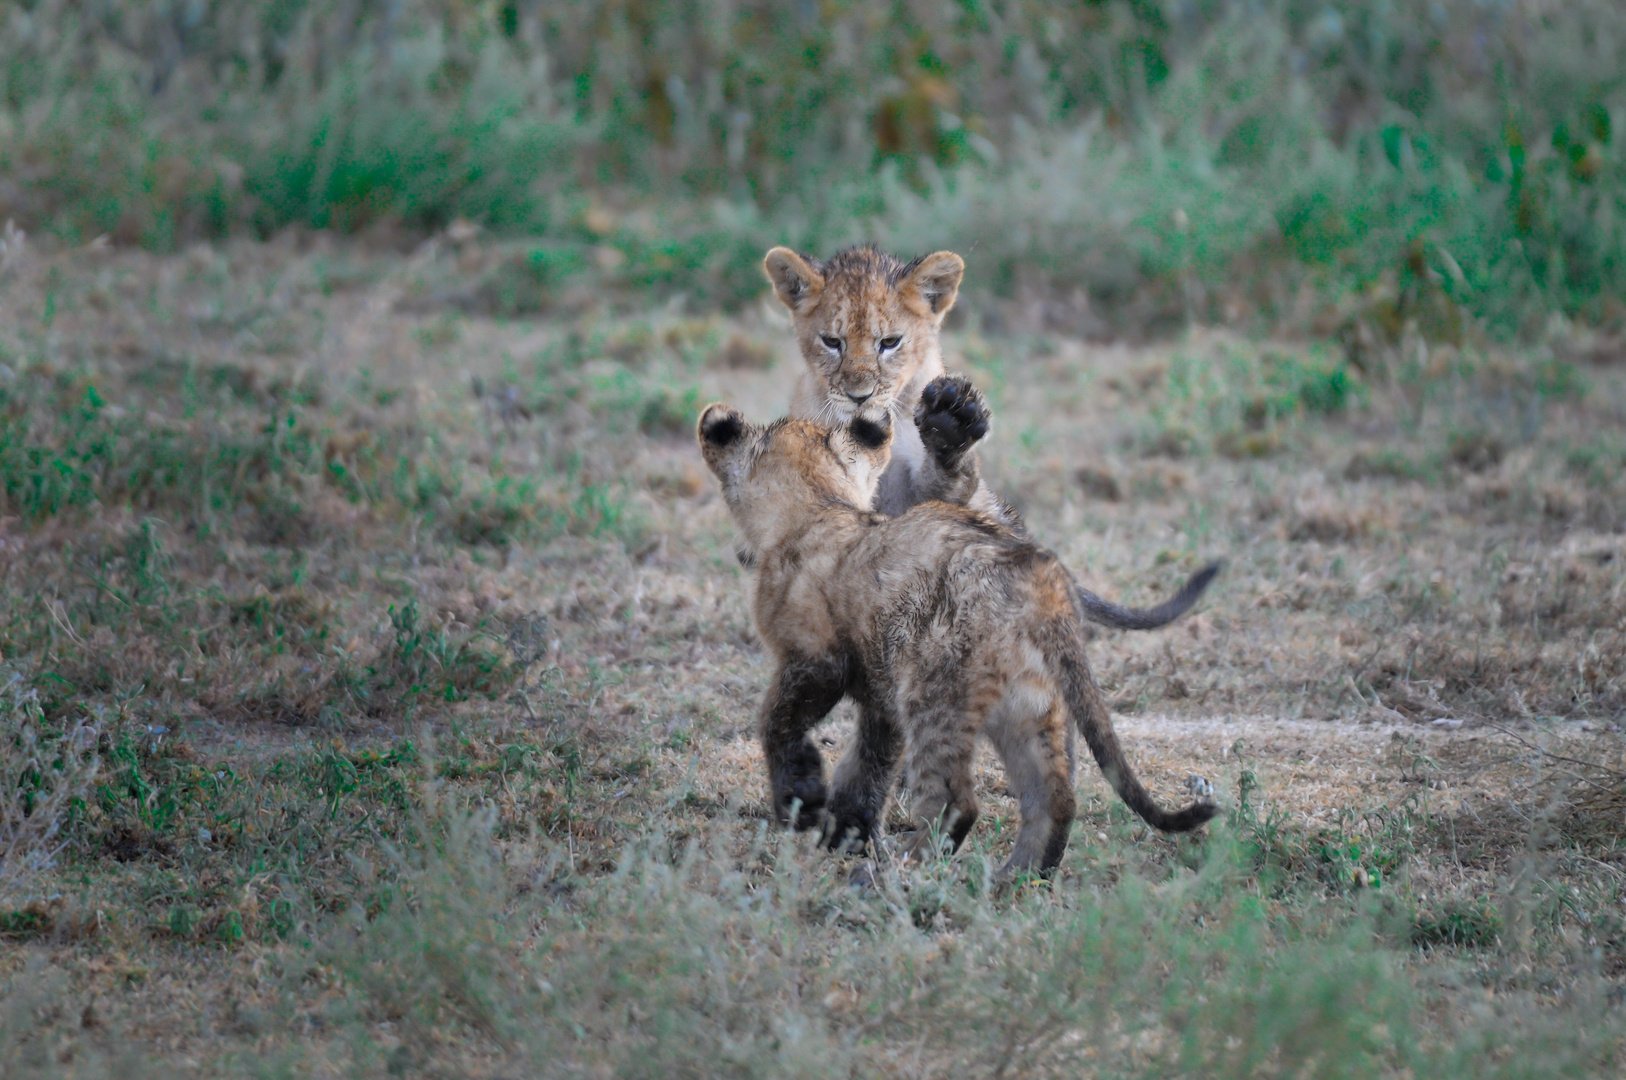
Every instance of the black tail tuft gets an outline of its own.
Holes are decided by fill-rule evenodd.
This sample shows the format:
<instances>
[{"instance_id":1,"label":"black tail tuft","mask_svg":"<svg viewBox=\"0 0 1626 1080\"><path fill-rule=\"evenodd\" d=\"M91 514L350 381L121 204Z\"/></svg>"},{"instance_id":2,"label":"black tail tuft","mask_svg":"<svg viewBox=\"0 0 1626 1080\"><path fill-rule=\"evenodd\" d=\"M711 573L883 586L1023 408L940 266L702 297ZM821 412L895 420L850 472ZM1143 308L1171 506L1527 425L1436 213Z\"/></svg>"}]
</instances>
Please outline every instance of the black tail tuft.
<instances>
[{"instance_id":1,"label":"black tail tuft","mask_svg":"<svg viewBox=\"0 0 1626 1080\"><path fill-rule=\"evenodd\" d=\"M1137 807L1135 808L1147 822L1162 831L1169 833L1180 833L1192 831L1212 819L1218 812L1218 805L1211 800L1200 800L1172 813L1152 807L1157 813L1149 814Z\"/></svg>"},{"instance_id":2,"label":"black tail tuft","mask_svg":"<svg viewBox=\"0 0 1626 1080\"><path fill-rule=\"evenodd\" d=\"M1160 628L1177 619L1192 607L1223 567L1223 560L1217 560L1205 566L1193 575L1175 596L1154 608L1140 609L1122 606L1106 600L1079 586L1075 587L1075 595L1082 616L1089 621L1112 628L1126 630L1148 630Z\"/></svg>"},{"instance_id":3,"label":"black tail tuft","mask_svg":"<svg viewBox=\"0 0 1626 1080\"><path fill-rule=\"evenodd\" d=\"M1104 727L1099 727L1093 732L1086 729L1083 733L1106 779L1128 807L1148 824L1164 833L1183 833L1197 829L1217 815L1219 807L1211 796L1202 797L1180 809L1171 811L1161 806L1141 784L1124 759L1115 733Z\"/></svg>"}]
</instances>

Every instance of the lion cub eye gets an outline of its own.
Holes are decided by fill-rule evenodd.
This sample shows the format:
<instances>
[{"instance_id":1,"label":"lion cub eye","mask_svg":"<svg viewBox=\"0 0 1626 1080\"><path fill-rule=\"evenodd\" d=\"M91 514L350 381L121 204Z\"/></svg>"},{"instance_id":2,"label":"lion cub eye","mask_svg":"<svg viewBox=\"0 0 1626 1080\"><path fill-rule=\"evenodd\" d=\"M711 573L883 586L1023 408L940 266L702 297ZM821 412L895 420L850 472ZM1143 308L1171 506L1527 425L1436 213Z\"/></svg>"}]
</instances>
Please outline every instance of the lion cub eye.
<instances>
[{"instance_id":1,"label":"lion cub eye","mask_svg":"<svg viewBox=\"0 0 1626 1080\"><path fill-rule=\"evenodd\" d=\"M882 351L890 351L898 347L901 342L901 335L892 335L880 340L879 344Z\"/></svg>"},{"instance_id":2,"label":"lion cub eye","mask_svg":"<svg viewBox=\"0 0 1626 1080\"><path fill-rule=\"evenodd\" d=\"M841 352L842 342L840 338L821 335L820 339L823 345L834 352Z\"/></svg>"}]
</instances>

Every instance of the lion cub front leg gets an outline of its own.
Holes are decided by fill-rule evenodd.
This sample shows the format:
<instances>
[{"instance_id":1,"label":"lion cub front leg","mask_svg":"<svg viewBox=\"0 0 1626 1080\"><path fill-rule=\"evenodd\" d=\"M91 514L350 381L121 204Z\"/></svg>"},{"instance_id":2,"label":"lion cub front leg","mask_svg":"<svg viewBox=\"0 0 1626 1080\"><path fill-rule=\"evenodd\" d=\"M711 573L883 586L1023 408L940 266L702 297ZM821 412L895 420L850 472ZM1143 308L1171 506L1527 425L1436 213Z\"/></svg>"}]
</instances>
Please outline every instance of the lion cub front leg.
<instances>
[{"instance_id":1,"label":"lion cub front leg","mask_svg":"<svg viewBox=\"0 0 1626 1080\"><path fill-rule=\"evenodd\" d=\"M963 376L942 375L927 384L916 407L914 419L927 454L916 476L916 501L938 500L965 506L977 492L981 484L978 458L971 448L987 434L990 424L990 414L982 394Z\"/></svg>"},{"instance_id":2,"label":"lion cub front leg","mask_svg":"<svg viewBox=\"0 0 1626 1080\"><path fill-rule=\"evenodd\" d=\"M1019 515L981 481L978 458L973 448L987 434L992 418L983 395L963 376L942 375L927 385L915 412L916 425L927 453L915 477L914 502L938 500L976 510L1022 534L1026 532Z\"/></svg>"},{"instance_id":3,"label":"lion cub front leg","mask_svg":"<svg viewBox=\"0 0 1626 1080\"><path fill-rule=\"evenodd\" d=\"M846 666L834 657L791 658L783 661L762 703L760 735L768 770L774 815L781 824L792 824L799 830L819 825L828 796L822 754L809 735L813 727L828 714L844 693ZM792 823L792 806L800 803Z\"/></svg>"}]
</instances>

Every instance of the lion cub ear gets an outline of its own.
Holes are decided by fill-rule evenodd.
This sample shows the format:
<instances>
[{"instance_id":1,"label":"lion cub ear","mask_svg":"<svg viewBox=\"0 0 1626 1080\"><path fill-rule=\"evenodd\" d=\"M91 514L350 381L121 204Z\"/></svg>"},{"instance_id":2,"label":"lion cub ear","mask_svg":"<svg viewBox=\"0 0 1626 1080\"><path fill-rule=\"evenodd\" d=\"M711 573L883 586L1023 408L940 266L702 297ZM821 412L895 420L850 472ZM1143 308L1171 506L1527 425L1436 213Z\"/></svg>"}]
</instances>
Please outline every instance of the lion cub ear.
<instances>
[{"instance_id":1,"label":"lion cub ear","mask_svg":"<svg viewBox=\"0 0 1626 1080\"><path fill-rule=\"evenodd\" d=\"M871 418L855 415L848 425L848 430L855 442L866 450L877 450L888 444L892 436L892 425L890 413L882 411L878 417Z\"/></svg>"},{"instance_id":2,"label":"lion cub ear","mask_svg":"<svg viewBox=\"0 0 1626 1080\"><path fill-rule=\"evenodd\" d=\"M907 267L899 286L899 291L906 301L915 300L941 321L956 301L958 289L964 274L964 260L951 251L939 251L916 260Z\"/></svg>"},{"instance_id":3,"label":"lion cub ear","mask_svg":"<svg viewBox=\"0 0 1626 1080\"><path fill-rule=\"evenodd\" d=\"M748 425L741 413L724 403L713 403L705 408L700 417L697 429L697 436L703 449L710 450L721 450L733 445L745 434Z\"/></svg>"},{"instance_id":4,"label":"lion cub ear","mask_svg":"<svg viewBox=\"0 0 1626 1080\"><path fill-rule=\"evenodd\" d=\"M765 257L763 266L779 300L793 312L800 313L817 303L825 283L824 275L805 258L787 247L779 246L770 250Z\"/></svg>"}]
</instances>

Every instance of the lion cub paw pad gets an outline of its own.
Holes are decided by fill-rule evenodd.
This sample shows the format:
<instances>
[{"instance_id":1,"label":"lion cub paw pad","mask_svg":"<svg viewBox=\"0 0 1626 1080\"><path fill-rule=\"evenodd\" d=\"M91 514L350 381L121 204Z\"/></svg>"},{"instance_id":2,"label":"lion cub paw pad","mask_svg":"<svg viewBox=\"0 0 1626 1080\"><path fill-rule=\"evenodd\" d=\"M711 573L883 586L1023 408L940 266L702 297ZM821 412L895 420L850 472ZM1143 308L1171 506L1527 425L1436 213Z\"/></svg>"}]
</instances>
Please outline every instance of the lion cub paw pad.
<instances>
[{"instance_id":1,"label":"lion cub paw pad","mask_svg":"<svg viewBox=\"0 0 1626 1080\"><path fill-rule=\"evenodd\" d=\"M933 449L960 450L985 437L990 427L990 414L983 396L966 377L943 375L934 380L924 388L915 416L916 425L924 442Z\"/></svg>"}]
</instances>

